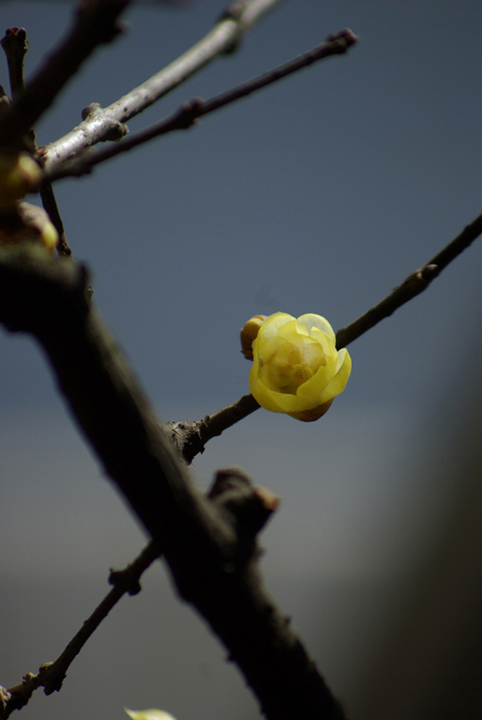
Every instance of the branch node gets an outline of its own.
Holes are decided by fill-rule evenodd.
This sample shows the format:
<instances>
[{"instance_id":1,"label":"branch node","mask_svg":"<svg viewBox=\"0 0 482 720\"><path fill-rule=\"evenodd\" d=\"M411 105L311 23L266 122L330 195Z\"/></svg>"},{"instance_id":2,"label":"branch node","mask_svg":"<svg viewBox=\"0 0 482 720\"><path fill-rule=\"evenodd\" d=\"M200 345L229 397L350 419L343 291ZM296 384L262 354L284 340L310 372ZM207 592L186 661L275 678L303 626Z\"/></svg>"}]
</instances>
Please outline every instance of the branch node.
<instances>
[{"instance_id":1,"label":"branch node","mask_svg":"<svg viewBox=\"0 0 482 720\"><path fill-rule=\"evenodd\" d=\"M240 45L243 35L244 29L242 23L243 14L246 12L246 2L234 2L224 10L219 18L218 23L229 22L229 21L234 22L237 26L237 30L228 46L224 50L223 54L230 55L237 51Z\"/></svg>"},{"instance_id":2,"label":"branch node","mask_svg":"<svg viewBox=\"0 0 482 720\"><path fill-rule=\"evenodd\" d=\"M438 276L441 270L437 264L430 263L423 267L420 271L421 278L426 281L430 282Z\"/></svg>"},{"instance_id":3,"label":"branch node","mask_svg":"<svg viewBox=\"0 0 482 720\"><path fill-rule=\"evenodd\" d=\"M345 28L338 32L331 33L326 39L326 42L333 44L338 47L338 53L345 53L349 47L355 44L359 39L349 28Z\"/></svg>"},{"instance_id":4,"label":"branch node","mask_svg":"<svg viewBox=\"0 0 482 720\"><path fill-rule=\"evenodd\" d=\"M38 676L34 676L36 679L36 687L43 686L45 695L50 695L55 692L59 692L66 676L65 672L55 674L55 663L51 662L44 662L39 668Z\"/></svg>"},{"instance_id":5,"label":"branch node","mask_svg":"<svg viewBox=\"0 0 482 720\"><path fill-rule=\"evenodd\" d=\"M197 97L188 102L183 103L178 113L173 118L174 127L181 129L186 129L195 124L201 108L205 105L205 101L201 98Z\"/></svg>"},{"instance_id":6,"label":"branch node","mask_svg":"<svg viewBox=\"0 0 482 720\"><path fill-rule=\"evenodd\" d=\"M121 571L117 571L111 568L109 574L108 583L117 589L126 592L129 596L134 596L142 590L138 577L132 571L132 567L128 566L127 568Z\"/></svg>"},{"instance_id":7,"label":"branch node","mask_svg":"<svg viewBox=\"0 0 482 720\"><path fill-rule=\"evenodd\" d=\"M279 498L265 488L255 487L247 475L241 470L237 468L228 468L217 472L211 489L207 495L211 500L228 511L237 529L239 539L254 538L264 526L272 514L279 506Z\"/></svg>"},{"instance_id":8,"label":"branch node","mask_svg":"<svg viewBox=\"0 0 482 720\"><path fill-rule=\"evenodd\" d=\"M106 129L103 134L102 141L118 141L128 134L129 131L127 125L117 120L103 109L100 105L101 104L93 102L81 110L81 116L83 121L90 120L90 121L95 120L102 124Z\"/></svg>"},{"instance_id":9,"label":"branch node","mask_svg":"<svg viewBox=\"0 0 482 720\"><path fill-rule=\"evenodd\" d=\"M189 465L196 454L203 454L205 447L205 440L203 437L203 429L206 419L205 417L202 421L182 422L169 421L165 423L164 428L167 432L170 439L177 448L180 454Z\"/></svg>"}]
</instances>

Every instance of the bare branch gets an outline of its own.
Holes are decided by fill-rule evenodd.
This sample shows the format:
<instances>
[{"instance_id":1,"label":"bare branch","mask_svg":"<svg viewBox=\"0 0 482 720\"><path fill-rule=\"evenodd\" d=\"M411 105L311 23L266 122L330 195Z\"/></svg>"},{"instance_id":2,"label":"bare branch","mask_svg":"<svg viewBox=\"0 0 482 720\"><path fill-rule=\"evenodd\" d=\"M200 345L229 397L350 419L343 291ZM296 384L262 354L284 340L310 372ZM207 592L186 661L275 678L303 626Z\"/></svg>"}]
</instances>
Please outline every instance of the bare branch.
<instances>
[{"instance_id":1,"label":"bare branch","mask_svg":"<svg viewBox=\"0 0 482 720\"><path fill-rule=\"evenodd\" d=\"M411 274L385 298L352 323L337 332L337 348L341 349L358 338L383 319L391 315L401 306L425 290L444 268L468 247L482 232L482 215L480 215L446 246L421 268ZM204 451L206 443L212 438L220 435L225 430L249 415L260 407L251 394L242 397L237 401L212 415L208 415L199 421L189 422L168 422L167 426L173 441L186 461L191 462L196 455Z\"/></svg>"},{"instance_id":2,"label":"bare branch","mask_svg":"<svg viewBox=\"0 0 482 720\"><path fill-rule=\"evenodd\" d=\"M39 669L38 674L26 673L21 684L4 690L4 706L0 714L1 720L6 720L14 710L18 710L26 705L37 688L43 687L46 695L60 690L68 669L85 644L115 605L125 594L134 595L141 591L139 580L142 574L160 555L159 547L152 541L144 549L137 558L122 571L110 571L109 582L113 588L85 622L56 661L52 663L44 663Z\"/></svg>"},{"instance_id":3,"label":"bare branch","mask_svg":"<svg viewBox=\"0 0 482 720\"><path fill-rule=\"evenodd\" d=\"M21 143L23 137L54 101L60 91L98 45L109 42L121 31L116 23L118 17L131 0L110 0L106 3L102 0L94 0L83 5L77 14L76 22L66 38L47 60L24 90L15 99L9 112L0 119L0 145L9 146Z\"/></svg>"},{"instance_id":4,"label":"bare branch","mask_svg":"<svg viewBox=\"0 0 482 720\"><path fill-rule=\"evenodd\" d=\"M222 54L230 53L238 46L244 33L267 12L277 4L280 0L244 0L244 2L234 2L225 12L210 32L198 43L172 63L124 96L104 109L94 103L84 111L83 122L66 135L45 148L45 160L47 172L51 172L66 161L76 157L83 151L101 141L118 139L128 131L123 124L147 108Z\"/></svg>"},{"instance_id":5,"label":"bare branch","mask_svg":"<svg viewBox=\"0 0 482 720\"><path fill-rule=\"evenodd\" d=\"M225 645L258 698L268 720L282 720L295 717L322 720L342 720L343 713L290 626L289 619L281 614L264 588L258 570L256 536L276 504L270 495L259 491L240 473L231 472L218 480L215 490L207 498L193 485L177 452L172 446L111 336L84 299L86 272L67 261L53 259L35 247L0 249L0 320L9 330L29 332L39 341L49 360L58 383L78 424L114 482L165 556L180 594L202 614Z\"/></svg>"},{"instance_id":6,"label":"bare branch","mask_svg":"<svg viewBox=\"0 0 482 720\"><path fill-rule=\"evenodd\" d=\"M13 99L17 97L25 90L24 71L24 58L28 48L28 41L25 29L11 28L0 42L7 56L12 94ZM68 243L63 224L58 208L54 192L51 183L46 183L39 189L43 205L57 231L59 237L57 248L59 255L73 259L72 252ZM31 133L34 148L37 152L37 146L33 129Z\"/></svg>"},{"instance_id":7,"label":"bare branch","mask_svg":"<svg viewBox=\"0 0 482 720\"><path fill-rule=\"evenodd\" d=\"M251 394L246 394L234 403L211 415L205 416L202 420L193 422L170 422L166 424L172 440L177 446L182 456L186 462L191 463L196 454L203 453L207 442L214 437L221 435L223 431L232 426L256 410L260 407Z\"/></svg>"},{"instance_id":8,"label":"bare branch","mask_svg":"<svg viewBox=\"0 0 482 720\"><path fill-rule=\"evenodd\" d=\"M131 136L120 143L92 153L62 167L46 175L46 180L53 182L59 179L71 176L80 176L91 171L92 167L104 161L129 150L154 138L173 131L188 129L201 117L215 111L275 82L315 62L333 55L343 54L358 40L350 30L346 29L338 33L331 34L327 40L306 53L266 73L206 101L198 98L182 105L180 109L171 116Z\"/></svg>"},{"instance_id":9,"label":"bare branch","mask_svg":"<svg viewBox=\"0 0 482 720\"><path fill-rule=\"evenodd\" d=\"M412 273L385 298L353 322L337 332L337 345L338 349L345 347L387 317L391 315L400 307L425 290L434 279L439 275L442 270L469 246L482 232L482 215L479 215L476 219L466 226L462 232L452 240L449 244L418 270Z\"/></svg>"},{"instance_id":10,"label":"bare branch","mask_svg":"<svg viewBox=\"0 0 482 720\"><path fill-rule=\"evenodd\" d=\"M58 207L53 188L51 183L44 183L40 189L40 193L43 206L50 218L57 231L59 238L57 245L57 249L59 256L67 258L73 261L73 254L67 239L63 224Z\"/></svg>"}]
</instances>

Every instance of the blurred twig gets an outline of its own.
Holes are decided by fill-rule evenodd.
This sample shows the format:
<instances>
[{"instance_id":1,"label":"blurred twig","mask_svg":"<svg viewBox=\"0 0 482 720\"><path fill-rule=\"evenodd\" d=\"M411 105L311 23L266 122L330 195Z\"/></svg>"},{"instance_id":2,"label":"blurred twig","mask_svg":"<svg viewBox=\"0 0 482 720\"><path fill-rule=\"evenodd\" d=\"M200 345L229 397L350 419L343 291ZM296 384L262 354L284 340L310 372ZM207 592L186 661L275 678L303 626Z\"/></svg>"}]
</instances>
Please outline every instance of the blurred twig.
<instances>
[{"instance_id":1,"label":"blurred twig","mask_svg":"<svg viewBox=\"0 0 482 720\"><path fill-rule=\"evenodd\" d=\"M16 100L18 96L24 89L24 60L28 47L27 35L24 28L14 28L7 29L5 35L0 42L3 49L7 57L7 61L12 99Z\"/></svg>"},{"instance_id":2,"label":"blurred twig","mask_svg":"<svg viewBox=\"0 0 482 720\"><path fill-rule=\"evenodd\" d=\"M92 167L161 135L174 131L187 129L193 125L198 118L213 112L277 81L319 60L334 55L346 53L349 47L357 42L356 36L346 28L339 33L332 33L327 40L306 53L249 81L227 91L206 101L198 98L183 104L179 110L169 117L131 136L120 143L92 153L47 174L46 179L52 182L59 179L72 176L79 176L90 172Z\"/></svg>"},{"instance_id":3,"label":"blurred twig","mask_svg":"<svg viewBox=\"0 0 482 720\"><path fill-rule=\"evenodd\" d=\"M91 0L91 2L83 4L77 12L75 23L67 37L48 58L24 90L15 99L9 111L0 120L0 145L9 146L21 144L23 137L55 100L56 96L98 45L109 42L121 31L116 20L129 3L129 0L110 0L106 3L102 0Z\"/></svg>"},{"instance_id":4,"label":"blurred twig","mask_svg":"<svg viewBox=\"0 0 482 720\"><path fill-rule=\"evenodd\" d=\"M6 54L9 70L11 90L13 100L25 90L24 69L24 58L28 48L27 32L22 28L10 28L0 42ZM72 251L68 243L63 224L58 208L52 184L47 182L42 185L40 192L43 205L57 231L59 238L57 248L59 255L73 259ZM31 129L31 137L34 151L37 150L35 132Z\"/></svg>"}]
</instances>

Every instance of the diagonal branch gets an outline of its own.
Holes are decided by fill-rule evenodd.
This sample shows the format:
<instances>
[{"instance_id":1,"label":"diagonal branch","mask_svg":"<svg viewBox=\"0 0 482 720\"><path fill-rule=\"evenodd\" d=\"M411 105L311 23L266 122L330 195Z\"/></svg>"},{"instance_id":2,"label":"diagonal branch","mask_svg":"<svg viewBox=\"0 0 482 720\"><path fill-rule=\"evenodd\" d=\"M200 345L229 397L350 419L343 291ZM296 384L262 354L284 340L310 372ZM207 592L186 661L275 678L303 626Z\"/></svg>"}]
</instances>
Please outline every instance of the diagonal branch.
<instances>
[{"instance_id":1,"label":"diagonal branch","mask_svg":"<svg viewBox=\"0 0 482 720\"><path fill-rule=\"evenodd\" d=\"M197 609L222 641L256 695L268 720L287 720L294 717L322 720L342 720L343 713L285 617L276 607L263 585L257 566L259 554L255 538L277 503L251 486L247 478L233 472L222 474L207 498L196 488L111 336L84 298L86 272L65 260L54 260L36 247L0 249L0 320L9 330L28 332L38 340L50 363L55 377L76 421L110 477L158 546L162 548L180 595Z\"/></svg>"},{"instance_id":2,"label":"diagonal branch","mask_svg":"<svg viewBox=\"0 0 482 720\"><path fill-rule=\"evenodd\" d=\"M120 143L92 153L47 174L46 179L51 182L65 177L82 175L90 172L92 167L161 135L178 130L184 130L194 125L197 119L215 111L273 83L318 61L331 56L346 53L349 48L357 42L357 38L350 30L346 29L338 33L332 33L327 40L306 53L280 66L206 101L198 98L183 104L179 110L172 115L124 140Z\"/></svg>"},{"instance_id":3,"label":"diagonal branch","mask_svg":"<svg viewBox=\"0 0 482 720\"><path fill-rule=\"evenodd\" d=\"M245 33L267 12L281 0L245 0L230 5L210 32L198 43L168 66L106 108L101 108L97 103L90 106L83 112L83 121L66 135L45 148L45 163L47 172L51 172L66 161L76 157L86 149L101 141L118 139L128 131L124 124L192 76L220 55L229 53L236 49Z\"/></svg>"},{"instance_id":4,"label":"diagonal branch","mask_svg":"<svg viewBox=\"0 0 482 720\"><path fill-rule=\"evenodd\" d=\"M109 582L114 586L86 621L55 662L42 664L37 674L28 673L24 676L21 684L3 690L4 703L0 711L0 720L6 720L14 710L18 710L24 707L29 701L34 691L42 686L46 695L60 690L68 669L85 644L115 605L125 594L134 595L140 591L139 579L142 574L160 554L159 549L152 541L144 549L137 558L122 571L111 571Z\"/></svg>"},{"instance_id":5,"label":"diagonal branch","mask_svg":"<svg viewBox=\"0 0 482 720\"><path fill-rule=\"evenodd\" d=\"M390 316L401 306L423 292L436 277L482 233L482 215L480 215L468 225L444 248L418 270L413 272L385 298L357 319L337 332L337 348L341 349L358 338L385 318Z\"/></svg>"},{"instance_id":6,"label":"diagonal branch","mask_svg":"<svg viewBox=\"0 0 482 720\"><path fill-rule=\"evenodd\" d=\"M423 292L436 277L478 237L482 234L482 215L480 215L469 224L444 248L418 270L413 272L387 296L376 305L350 324L337 332L337 349L345 347L387 317L391 315L401 306ZM198 421L190 422L172 422L167 425L171 438L186 461L191 462L196 455L203 452L207 442L252 413L260 407L252 395L248 394L221 410Z\"/></svg>"}]
</instances>

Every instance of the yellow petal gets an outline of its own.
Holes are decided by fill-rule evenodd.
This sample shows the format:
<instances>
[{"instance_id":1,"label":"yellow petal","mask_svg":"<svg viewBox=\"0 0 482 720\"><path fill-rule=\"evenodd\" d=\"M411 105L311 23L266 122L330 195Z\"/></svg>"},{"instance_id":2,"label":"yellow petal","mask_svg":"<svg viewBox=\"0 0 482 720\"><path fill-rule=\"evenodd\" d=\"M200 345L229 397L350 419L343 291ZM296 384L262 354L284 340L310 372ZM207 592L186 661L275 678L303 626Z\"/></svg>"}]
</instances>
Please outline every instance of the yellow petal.
<instances>
[{"instance_id":1,"label":"yellow petal","mask_svg":"<svg viewBox=\"0 0 482 720\"><path fill-rule=\"evenodd\" d=\"M334 399L345 387L351 371L351 359L346 349L336 352L336 337L331 326L325 318L314 314L306 314L297 319L285 313L275 313L264 320L253 344L253 364L249 378L250 391L261 406L271 411L286 413L299 420L310 421L316 420L326 412Z\"/></svg>"},{"instance_id":2,"label":"yellow petal","mask_svg":"<svg viewBox=\"0 0 482 720\"><path fill-rule=\"evenodd\" d=\"M135 711L124 708L125 712L134 720L176 720L172 715L168 713L161 710L155 709L151 709L139 711Z\"/></svg>"},{"instance_id":3,"label":"yellow petal","mask_svg":"<svg viewBox=\"0 0 482 720\"><path fill-rule=\"evenodd\" d=\"M264 337L268 337L276 335L280 327L290 321L295 320L294 317L285 313L277 312L267 317L262 327L262 333Z\"/></svg>"},{"instance_id":4,"label":"yellow petal","mask_svg":"<svg viewBox=\"0 0 482 720\"><path fill-rule=\"evenodd\" d=\"M24 242L34 242L43 245L50 253L54 250L58 241L58 234L49 217L45 210L39 206L23 201L19 201L11 208L0 215L0 243L5 244L18 244Z\"/></svg>"},{"instance_id":5,"label":"yellow petal","mask_svg":"<svg viewBox=\"0 0 482 720\"><path fill-rule=\"evenodd\" d=\"M42 170L32 156L24 152L19 153L0 153L0 208L4 210L14 206L16 202L28 192L36 188L41 180L42 174Z\"/></svg>"},{"instance_id":6,"label":"yellow petal","mask_svg":"<svg viewBox=\"0 0 482 720\"><path fill-rule=\"evenodd\" d=\"M327 402L331 398L341 393L345 388L351 373L352 363L351 358L347 350L344 348L338 352L338 362L339 368L331 381L324 390L320 398L321 403Z\"/></svg>"},{"instance_id":7,"label":"yellow petal","mask_svg":"<svg viewBox=\"0 0 482 720\"><path fill-rule=\"evenodd\" d=\"M324 317L314 314L306 314L298 317L298 322L303 323L311 334L312 328L316 328L323 332L330 338L332 343L335 344L336 340L335 334L331 325Z\"/></svg>"}]
</instances>

